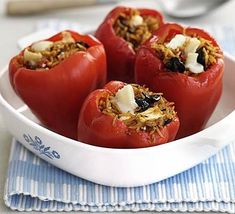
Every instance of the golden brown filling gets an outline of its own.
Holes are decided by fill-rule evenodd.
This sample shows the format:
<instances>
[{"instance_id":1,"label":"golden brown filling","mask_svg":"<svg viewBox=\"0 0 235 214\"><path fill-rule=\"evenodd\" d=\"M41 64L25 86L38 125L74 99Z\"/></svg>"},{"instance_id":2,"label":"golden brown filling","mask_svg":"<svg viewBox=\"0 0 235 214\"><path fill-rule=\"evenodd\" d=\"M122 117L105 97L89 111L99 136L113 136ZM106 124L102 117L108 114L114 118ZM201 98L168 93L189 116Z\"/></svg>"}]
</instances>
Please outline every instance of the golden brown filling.
<instances>
[{"instance_id":1,"label":"golden brown filling","mask_svg":"<svg viewBox=\"0 0 235 214\"><path fill-rule=\"evenodd\" d=\"M211 41L205 39L200 37L197 37L195 34L195 37L186 37L188 38L192 38L197 39L199 44L195 51L195 52L190 53L186 52L190 39L187 39L182 46L175 48L168 47L168 43L161 44L159 43L155 43L151 46L156 52L157 57L161 59L167 69L174 72L178 72L183 73L187 75L196 75L201 72L195 72L191 70L190 71L190 67L191 66L187 67L188 62L187 61L189 54L197 54L196 61L195 63L197 63L202 66L203 71L202 72L205 71L211 66L216 63L218 58L222 58L222 55L220 51L219 47L214 46Z\"/></svg>"},{"instance_id":2,"label":"golden brown filling","mask_svg":"<svg viewBox=\"0 0 235 214\"><path fill-rule=\"evenodd\" d=\"M120 13L113 26L115 32L117 36L121 37L128 42L128 43L135 51L139 46L139 45L146 41L150 37L152 32L157 29L159 28L159 23L157 19L151 16L140 16L140 12L137 10L132 10L131 9L130 14Z\"/></svg>"},{"instance_id":3,"label":"golden brown filling","mask_svg":"<svg viewBox=\"0 0 235 214\"><path fill-rule=\"evenodd\" d=\"M34 44L25 50L23 55L20 59L20 61L26 68L35 70L46 69L50 69L57 65L65 59L67 58L76 52L81 51L85 51L89 46L89 45L82 41L75 41L71 35L70 33L65 31L66 32L62 32L62 39L58 41L54 42L46 41L42 41Z\"/></svg>"},{"instance_id":4,"label":"golden brown filling","mask_svg":"<svg viewBox=\"0 0 235 214\"><path fill-rule=\"evenodd\" d=\"M99 109L105 114L110 115L115 119L113 120L119 119L123 121L129 128L138 131L144 131L152 133L158 132L161 137L160 129L171 122L175 118L176 114L174 107L172 102L168 102L162 95L161 93L156 93L150 92L147 88L134 84L130 84L133 88L134 92L135 100L137 107L134 111L134 113L127 112L123 113L115 101L115 95L109 96L103 99L99 100Z\"/></svg>"}]
</instances>

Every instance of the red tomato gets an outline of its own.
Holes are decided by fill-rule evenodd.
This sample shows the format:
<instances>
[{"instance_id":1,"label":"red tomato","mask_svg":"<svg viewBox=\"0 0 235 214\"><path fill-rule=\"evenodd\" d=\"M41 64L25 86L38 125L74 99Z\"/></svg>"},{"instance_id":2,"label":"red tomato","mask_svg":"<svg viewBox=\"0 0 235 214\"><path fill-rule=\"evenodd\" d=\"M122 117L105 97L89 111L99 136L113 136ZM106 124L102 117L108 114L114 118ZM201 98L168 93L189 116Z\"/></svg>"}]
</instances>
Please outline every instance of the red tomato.
<instances>
[{"instance_id":1,"label":"red tomato","mask_svg":"<svg viewBox=\"0 0 235 214\"><path fill-rule=\"evenodd\" d=\"M168 42L177 34L183 34L190 36L196 35L207 40L211 41L214 46L219 47L214 38L204 31L196 28L184 28L177 24L164 24L139 50L136 59L135 70L136 80L138 84L144 84L153 91L161 91L166 99L173 101L180 120L180 128L177 137L179 138L193 134L203 129L214 110L220 98L222 91L222 80L224 69L224 65L223 58L218 58L216 63L209 67L206 71L201 73L196 76L189 76L185 74L177 72L172 72L166 69L162 61L156 56L155 51L151 48L152 44L156 42L161 43Z\"/></svg>"},{"instance_id":2,"label":"red tomato","mask_svg":"<svg viewBox=\"0 0 235 214\"><path fill-rule=\"evenodd\" d=\"M78 127L78 140L86 143L94 145L103 147L116 148L137 148L148 147L158 145L172 141L175 137L179 127L179 121L177 115L173 121L166 125L160 130L163 136L164 137L160 136L156 131L152 137L149 132L140 131L138 132L134 130L129 128L122 120L118 119L114 119L112 116L102 113L99 107L99 101L105 98L110 95L114 94L121 88L125 85L123 82L115 81L111 81L102 89L96 90L89 95L85 101L81 110L79 118ZM153 136L156 139L153 143Z\"/></svg>"},{"instance_id":3,"label":"red tomato","mask_svg":"<svg viewBox=\"0 0 235 214\"><path fill-rule=\"evenodd\" d=\"M80 51L73 54L54 67L48 70L31 70L24 67L19 63L19 56L23 54L23 51L11 60L9 66L9 77L12 86L16 92L29 107L42 123L44 125L48 128L62 135L75 139L77 134L77 122L81 106L87 95L95 89L103 86L106 81L106 55L102 44L92 36L82 35L68 30L76 41L82 41L88 44L89 48L85 51ZM62 34L60 33L48 39L50 41L57 41L62 39Z\"/></svg>"},{"instance_id":4,"label":"red tomato","mask_svg":"<svg viewBox=\"0 0 235 214\"><path fill-rule=\"evenodd\" d=\"M102 24L98 28L95 35L103 44L106 52L107 58L108 80L119 80L130 83L134 81L134 64L136 53L130 45L122 38L116 35L113 26L120 13L129 14L133 8L121 7L116 7L108 14ZM161 14L157 11L148 9L138 9L141 16L151 16L157 19L159 23L159 27L163 22L163 18Z\"/></svg>"}]
</instances>

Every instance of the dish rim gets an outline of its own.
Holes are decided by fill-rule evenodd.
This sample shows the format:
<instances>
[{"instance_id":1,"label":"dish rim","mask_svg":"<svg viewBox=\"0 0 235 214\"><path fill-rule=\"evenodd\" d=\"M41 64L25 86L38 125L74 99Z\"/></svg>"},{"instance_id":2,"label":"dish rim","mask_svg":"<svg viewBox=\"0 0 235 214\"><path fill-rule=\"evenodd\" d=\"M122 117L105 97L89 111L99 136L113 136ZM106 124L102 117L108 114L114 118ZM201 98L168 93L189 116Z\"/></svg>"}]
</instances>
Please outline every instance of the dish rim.
<instances>
[{"instance_id":1,"label":"dish rim","mask_svg":"<svg viewBox=\"0 0 235 214\"><path fill-rule=\"evenodd\" d=\"M71 139L59 134L52 131L28 118L16 110L13 106L8 103L6 99L2 96L2 92L0 90L0 103L19 119L27 125L28 125L45 135L50 135L50 137L59 139L58 140L58 141L65 142L71 145L72 146L84 147L85 149L94 150L102 152L107 152L122 153L138 153L142 151L154 150L160 148L166 148L170 146L172 145L170 144L179 144L183 141L187 140L196 136L198 137L208 130L214 127L229 115L233 112L231 112L223 118L219 120L219 121L208 127L194 134L180 139L174 140L168 143L149 147L141 148L130 148L126 149L118 148L114 148L102 147L84 143L84 142L79 141ZM0 71L0 79L4 77L2 76L6 73L8 69L8 65L5 65ZM224 57L227 58L235 63L235 57L234 57L230 54L226 52L224 52Z\"/></svg>"}]
</instances>

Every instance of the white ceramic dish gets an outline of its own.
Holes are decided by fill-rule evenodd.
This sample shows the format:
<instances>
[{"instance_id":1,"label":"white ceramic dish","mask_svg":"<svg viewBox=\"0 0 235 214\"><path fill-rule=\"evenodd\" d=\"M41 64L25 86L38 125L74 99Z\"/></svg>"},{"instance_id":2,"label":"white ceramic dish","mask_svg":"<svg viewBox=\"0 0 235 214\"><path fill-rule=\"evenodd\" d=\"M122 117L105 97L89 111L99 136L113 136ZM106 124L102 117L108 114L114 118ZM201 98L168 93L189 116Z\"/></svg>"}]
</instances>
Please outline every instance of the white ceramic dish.
<instances>
[{"instance_id":1,"label":"white ceramic dish","mask_svg":"<svg viewBox=\"0 0 235 214\"><path fill-rule=\"evenodd\" d=\"M103 148L89 145L61 136L39 125L36 119L20 99L16 96L9 83L7 67L2 70L0 74L0 105L1 113L9 130L15 138L19 140L23 145L43 159L58 167L78 176L97 183L113 186L136 186L148 184L159 181L174 175L194 166L211 156L223 147L235 139L235 101L234 97L235 85L235 60L226 55L225 60L226 67L225 71L223 92L222 97L213 115L210 120L206 129L194 135L163 145L141 149L115 149Z\"/></svg>"}]
</instances>

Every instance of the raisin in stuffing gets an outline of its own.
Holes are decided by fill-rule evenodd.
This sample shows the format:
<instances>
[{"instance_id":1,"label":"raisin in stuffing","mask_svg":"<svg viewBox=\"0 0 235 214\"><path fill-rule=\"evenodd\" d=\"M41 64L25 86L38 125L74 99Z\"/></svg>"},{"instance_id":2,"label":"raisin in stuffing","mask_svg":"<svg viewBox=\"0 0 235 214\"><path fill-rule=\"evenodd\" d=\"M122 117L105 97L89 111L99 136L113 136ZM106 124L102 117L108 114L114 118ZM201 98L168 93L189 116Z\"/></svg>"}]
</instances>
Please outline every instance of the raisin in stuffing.
<instances>
[{"instance_id":1,"label":"raisin in stuffing","mask_svg":"<svg viewBox=\"0 0 235 214\"><path fill-rule=\"evenodd\" d=\"M165 65L166 68L174 72L178 72L183 73L185 71L185 67L183 63L176 57L172 57Z\"/></svg>"},{"instance_id":2,"label":"raisin in stuffing","mask_svg":"<svg viewBox=\"0 0 235 214\"><path fill-rule=\"evenodd\" d=\"M197 62L202 65L203 65L203 66L205 70L205 55L203 49L203 47L202 47L195 52L198 53Z\"/></svg>"}]
</instances>

